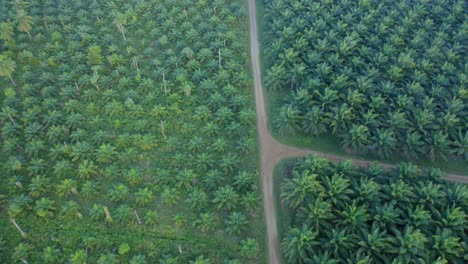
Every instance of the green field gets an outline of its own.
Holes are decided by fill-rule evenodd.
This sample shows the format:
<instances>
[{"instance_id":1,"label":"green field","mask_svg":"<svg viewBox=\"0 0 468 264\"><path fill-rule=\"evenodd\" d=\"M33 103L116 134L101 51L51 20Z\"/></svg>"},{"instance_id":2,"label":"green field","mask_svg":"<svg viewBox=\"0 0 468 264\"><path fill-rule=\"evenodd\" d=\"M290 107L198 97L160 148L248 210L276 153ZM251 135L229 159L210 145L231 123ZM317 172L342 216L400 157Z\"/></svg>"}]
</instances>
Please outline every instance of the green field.
<instances>
[{"instance_id":1,"label":"green field","mask_svg":"<svg viewBox=\"0 0 468 264\"><path fill-rule=\"evenodd\" d=\"M248 52L247 7L243 1L155 1L83 1L4 1L0 3L0 125L1 129L0 178L0 262L5 263L226 263L265 263L264 223L259 188L257 142L253 94Z\"/></svg>"}]
</instances>

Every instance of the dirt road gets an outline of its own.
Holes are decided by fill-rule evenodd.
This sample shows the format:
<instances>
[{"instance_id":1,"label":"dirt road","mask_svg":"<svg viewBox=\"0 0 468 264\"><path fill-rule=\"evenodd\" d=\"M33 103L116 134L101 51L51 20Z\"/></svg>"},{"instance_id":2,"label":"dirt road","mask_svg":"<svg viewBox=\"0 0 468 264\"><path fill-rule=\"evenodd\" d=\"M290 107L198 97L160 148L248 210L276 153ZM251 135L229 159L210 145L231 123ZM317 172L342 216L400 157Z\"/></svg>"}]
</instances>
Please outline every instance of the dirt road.
<instances>
[{"instance_id":1,"label":"dirt road","mask_svg":"<svg viewBox=\"0 0 468 264\"><path fill-rule=\"evenodd\" d=\"M267 235L269 254L269 264L280 264L281 260L279 240L278 236L275 201L273 191L273 170L276 164L281 160L286 158L297 157L308 155L317 155L334 161L338 161L348 159L340 156L287 146L280 143L273 138L270 133L267 126L267 119L265 103L261 77L260 56L258 36L258 29L256 15L256 5L255 0L249 0L250 40L252 66L254 79L254 85L256 102L257 126L259 136L260 152L260 166L263 196L265 218L267 229ZM450 181L459 182L467 184L468 180L467 176L448 174L443 177ZM356 159L350 159L354 164L361 166L369 166L372 162ZM394 166L390 164L378 163L387 169Z\"/></svg>"}]
</instances>

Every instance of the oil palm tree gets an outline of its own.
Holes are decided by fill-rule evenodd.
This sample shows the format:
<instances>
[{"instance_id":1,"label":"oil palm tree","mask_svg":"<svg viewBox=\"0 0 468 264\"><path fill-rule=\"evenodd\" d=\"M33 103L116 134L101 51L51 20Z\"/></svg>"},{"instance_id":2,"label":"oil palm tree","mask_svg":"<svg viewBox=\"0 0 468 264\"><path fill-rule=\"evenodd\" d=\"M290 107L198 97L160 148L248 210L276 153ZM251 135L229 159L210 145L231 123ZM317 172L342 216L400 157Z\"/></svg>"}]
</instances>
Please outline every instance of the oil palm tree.
<instances>
[{"instance_id":1,"label":"oil palm tree","mask_svg":"<svg viewBox=\"0 0 468 264\"><path fill-rule=\"evenodd\" d=\"M281 251L289 263L300 263L298 264L308 263L310 259L314 252L314 246L320 245L320 242L316 240L318 236L318 232L315 232L306 225L302 225L302 228L296 227L290 228L286 234L281 244Z\"/></svg>"},{"instance_id":2,"label":"oil palm tree","mask_svg":"<svg viewBox=\"0 0 468 264\"><path fill-rule=\"evenodd\" d=\"M7 57L6 55L0 54L0 76L4 77L8 77L13 85L14 86L16 86L16 83L13 78L12 75L16 68L16 62L13 60Z\"/></svg>"}]
</instances>

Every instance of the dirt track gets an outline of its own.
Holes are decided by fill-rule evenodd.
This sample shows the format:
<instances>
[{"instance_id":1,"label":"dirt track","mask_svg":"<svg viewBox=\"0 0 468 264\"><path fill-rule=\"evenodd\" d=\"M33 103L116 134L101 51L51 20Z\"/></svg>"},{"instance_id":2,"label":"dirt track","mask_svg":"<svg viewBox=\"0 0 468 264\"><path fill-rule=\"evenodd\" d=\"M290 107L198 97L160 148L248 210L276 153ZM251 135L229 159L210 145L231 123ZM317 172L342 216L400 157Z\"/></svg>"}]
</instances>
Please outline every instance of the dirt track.
<instances>
[{"instance_id":1,"label":"dirt track","mask_svg":"<svg viewBox=\"0 0 468 264\"><path fill-rule=\"evenodd\" d=\"M350 158L342 157L335 155L313 151L311 150L291 147L280 143L273 138L270 133L267 126L267 119L265 103L261 78L260 55L257 27L256 10L256 5L255 0L249 0L250 38L251 55L256 103L257 123L257 127L259 136L260 152L260 166L263 196L265 218L267 229L267 235L269 254L269 264L281 264L280 245L278 235L275 201L273 191L273 170L276 164L281 160L286 158L297 157L308 155L317 155L335 161L345 160ZM446 180L468 184L468 176L457 175L453 174L448 174L444 176ZM361 166L370 166L372 162L356 159L350 159L354 164ZM379 163L382 167L389 168L394 167L391 164Z\"/></svg>"}]
</instances>

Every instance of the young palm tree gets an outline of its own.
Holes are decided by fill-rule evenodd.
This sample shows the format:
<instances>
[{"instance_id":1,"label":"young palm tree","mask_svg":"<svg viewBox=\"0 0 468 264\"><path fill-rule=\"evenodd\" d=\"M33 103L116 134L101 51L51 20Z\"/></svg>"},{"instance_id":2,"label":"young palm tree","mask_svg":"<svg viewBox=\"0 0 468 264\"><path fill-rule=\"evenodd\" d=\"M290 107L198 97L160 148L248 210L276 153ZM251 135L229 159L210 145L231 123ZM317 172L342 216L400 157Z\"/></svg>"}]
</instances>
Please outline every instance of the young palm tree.
<instances>
[{"instance_id":1,"label":"young palm tree","mask_svg":"<svg viewBox=\"0 0 468 264\"><path fill-rule=\"evenodd\" d=\"M239 235L245 228L248 221L245 215L239 212L232 212L225 221L226 227L227 232L231 235Z\"/></svg>"}]
</instances>

